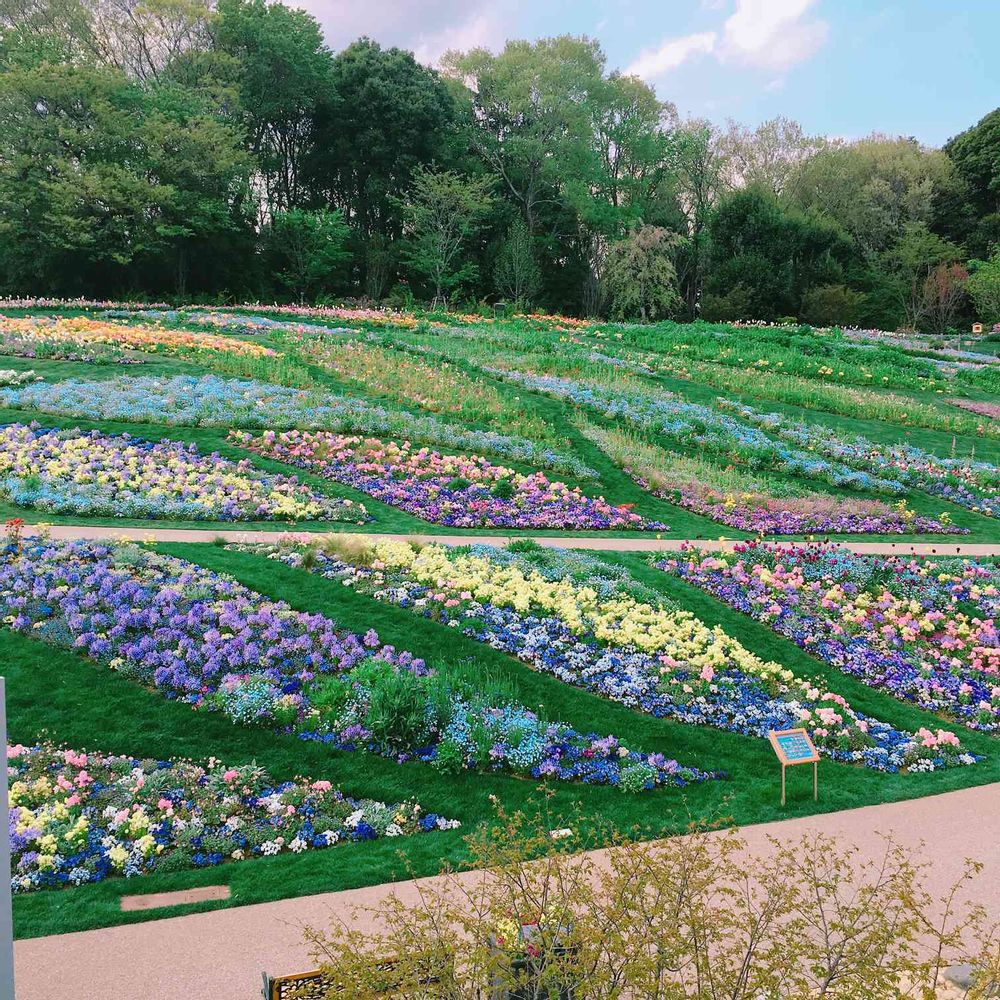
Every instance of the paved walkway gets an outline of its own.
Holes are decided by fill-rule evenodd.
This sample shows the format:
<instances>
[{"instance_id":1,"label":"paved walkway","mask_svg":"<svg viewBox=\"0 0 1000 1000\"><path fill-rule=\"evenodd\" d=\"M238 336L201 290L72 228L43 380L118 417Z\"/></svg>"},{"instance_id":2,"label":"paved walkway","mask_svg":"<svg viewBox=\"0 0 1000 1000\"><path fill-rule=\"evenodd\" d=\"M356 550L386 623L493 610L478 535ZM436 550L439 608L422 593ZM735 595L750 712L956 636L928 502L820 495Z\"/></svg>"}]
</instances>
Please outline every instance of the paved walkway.
<instances>
[{"instance_id":1,"label":"paved walkway","mask_svg":"<svg viewBox=\"0 0 1000 1000\"><path fill-rule=\"evenodd\" d=\"M257 531L234 529L182 529L151 526L147 528L85 525L55 525L47 528L53 538L78 538L101 539L125 537L140 540L191 542L210 542L219 537L231 542L274 542L289 534L289 530ZM688 543L703 551L729 551L738 541L665 539L653 537L618 538L569 536L531 536L543 546L613 551L675 552ZM956 555L979 556L1000 555L1000 544L982 543L927 543L850 541L838 543L859 554L942 555ZM451 535L372 533L368 537L459 545L477 542L493 545L502 545L523 535ZM33 534L38 530L36 525L24 525L25 534Z\"/></svg>"},{"instance_id":2,"label":"paved walkway","mask_svg":"<svg viewBox=\"0 0 1000 1000\"><path fill-rule=\"evenodd\" d=\"M303 971L312 966L302 938L302 926L328 927L334 914L346 915L354 905L373 905L393 891L406 900L416 897L417 884L408 882L203 913L128 926L17 942L15 949L18 1000L128 1000L184 997L190 1000L250 1000L258 994L261 969L273 974ZM819 830L860 847L862 855L879 856L883 847L881 835L889 833L919 856L925 843L934 863L927 876L927 888L942 894L959 878L966 857L983 861L985 868L968 896L1000 915L1000 783L921 799L749 827L743 832L754 854L772 850L768 836L794 841L805 832Z\"/></svg>"}]
</instances>

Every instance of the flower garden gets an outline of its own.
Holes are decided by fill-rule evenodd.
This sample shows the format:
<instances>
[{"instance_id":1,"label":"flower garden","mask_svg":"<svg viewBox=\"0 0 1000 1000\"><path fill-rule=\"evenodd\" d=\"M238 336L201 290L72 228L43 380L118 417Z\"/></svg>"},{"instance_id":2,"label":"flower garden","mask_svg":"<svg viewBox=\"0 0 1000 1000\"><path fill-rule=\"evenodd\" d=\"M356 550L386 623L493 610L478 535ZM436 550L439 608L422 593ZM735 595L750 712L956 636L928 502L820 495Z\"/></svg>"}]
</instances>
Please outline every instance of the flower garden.
<instances>
[{"instance_id":1,"label":"flower garden","mask_svg":"<svg viewBox=\"0 0 1000 1000\"><path fill-rule=\"evenodd\" d=\"M0 318L0 505L9 527L0 548L0 627L8 700L16 932L29 936L122 922L120 897L227 883L232 905L429 874L467 859L466 834L489 820L492 798L517 811L544 797L553 830L615 827L645 838L680 832L693 817L757 821L924 795L1000 780L1000 569L992 557L966 558L965 546L996 543L1000 468L991 354L966 359L869 334L696 324L637 327L536 315L502 318L347 307L213 307L8 301ZM819 804L794 783L783 811L769 732L804 727L821 754ZM643 552L687 539L705 546L725 532L733 551ZM899 555L852 554L841 541L894 544ZM917 542L942 550L928 559L905 554Z\"/></svg>"}]
</instances>

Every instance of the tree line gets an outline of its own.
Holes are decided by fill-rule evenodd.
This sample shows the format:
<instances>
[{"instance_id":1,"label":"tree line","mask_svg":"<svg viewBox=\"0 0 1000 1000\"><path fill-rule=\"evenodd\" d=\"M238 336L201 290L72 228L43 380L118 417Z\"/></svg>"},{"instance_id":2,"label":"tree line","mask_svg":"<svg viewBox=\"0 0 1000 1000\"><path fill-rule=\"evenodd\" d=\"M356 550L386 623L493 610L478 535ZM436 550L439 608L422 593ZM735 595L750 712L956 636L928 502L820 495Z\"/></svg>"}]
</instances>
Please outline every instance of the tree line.
<instances>
[{"instance_id":1,"label":"tree line","mask_svg":"<svg viewBox=\"0 0 1000 1000\"><path fill-rule=\"evenodd\" d=\"M508 43L497 55L484 49L446 53L438 70L419 64L411 53L363 38L333 53L310 14L268 0L0 0L0 293L217 300L321 301L351 297L403 306L415 301L466 307L486 302L585 316L779 320L944 330L971 318L1000 321L1000 108L936 150L909 138L875 135L851 143L807 135L795 121L778 118L754 128L683 119L642 80L610 70L596 40L570 36Z\"/></svg>"}]
</instances>

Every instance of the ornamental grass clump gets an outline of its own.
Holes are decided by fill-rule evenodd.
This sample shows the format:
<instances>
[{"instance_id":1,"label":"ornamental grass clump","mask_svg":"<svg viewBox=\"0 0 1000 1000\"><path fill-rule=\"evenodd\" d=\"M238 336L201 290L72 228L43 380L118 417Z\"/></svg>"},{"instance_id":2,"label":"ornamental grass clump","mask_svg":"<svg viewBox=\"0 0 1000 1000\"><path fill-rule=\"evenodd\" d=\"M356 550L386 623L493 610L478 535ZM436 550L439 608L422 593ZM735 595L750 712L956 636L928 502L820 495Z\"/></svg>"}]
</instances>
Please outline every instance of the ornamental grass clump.
<instances>
[{"instance_id":1,"label":"ornamental grass clump","mask_svg":"<svg viewBox=\"0 0 1000 1000\"><path fill-rule=\"evenodd\" d=\"M497 803L495 819L466 837L470 871L446 871L441 877L399 888L374 907L354 909L328 928L307 928L305 938L323 978L316 995L332 1000L375 1000L390 995L472 1000L572 998L576 1000L893 1000L934 997L948 965L972 959L977 972L969 1000L990 998L1000 979L1000 938L983 910L965 902L982 866L969 862L954 888L939 897L926 888L928 866L891 839L874 858L821 834L807 834L797 841L773 841L764 856L752 856L738 832L693 825L687 835L650 844L624 839L606 829L587 836L580 818L567 828L545 808L510 813ZM581 853L587 846L612 843L606 851Z\"/></svg>"}]
</instances>

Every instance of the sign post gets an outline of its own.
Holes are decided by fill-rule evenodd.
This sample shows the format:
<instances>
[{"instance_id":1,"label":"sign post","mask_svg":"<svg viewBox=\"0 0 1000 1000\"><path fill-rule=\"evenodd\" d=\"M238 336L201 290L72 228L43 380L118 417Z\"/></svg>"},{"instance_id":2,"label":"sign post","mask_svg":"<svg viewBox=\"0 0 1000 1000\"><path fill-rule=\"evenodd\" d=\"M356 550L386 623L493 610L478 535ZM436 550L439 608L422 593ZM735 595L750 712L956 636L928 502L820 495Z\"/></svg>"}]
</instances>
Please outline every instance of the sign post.
<instances>
[{"instance_id":1,"label":"sign post","mask_svg":"<svg viewBox=\"0 0 1000 1000\"><path fill-rule=\"evenodd\" d=\"M771 731L768 737L781 765L781 806L786 805L786 770L788 766L800 764L812 763L814 771L814 801L818 799L818 767L819 755L807 731L803 728L785 730Z\"/></svg>"}]
</instances>

